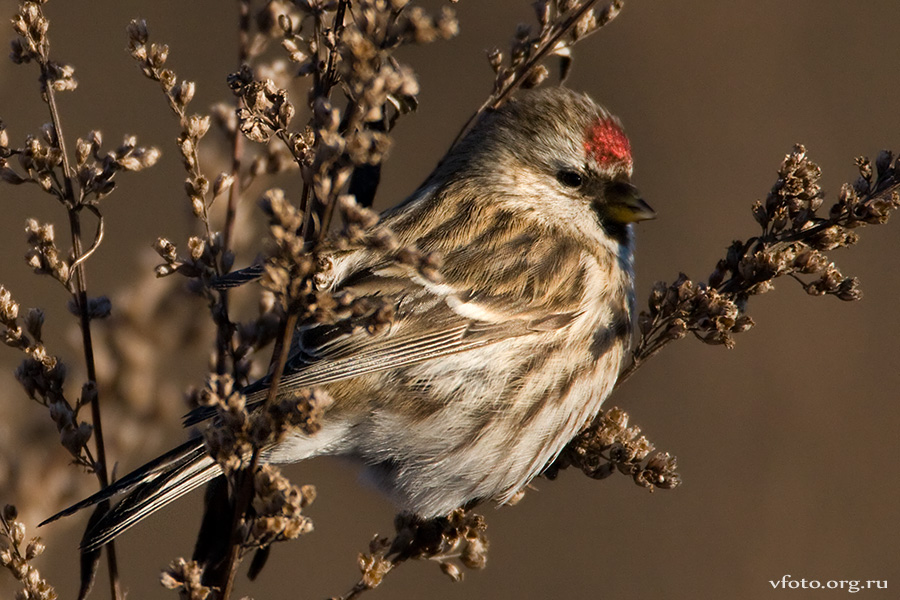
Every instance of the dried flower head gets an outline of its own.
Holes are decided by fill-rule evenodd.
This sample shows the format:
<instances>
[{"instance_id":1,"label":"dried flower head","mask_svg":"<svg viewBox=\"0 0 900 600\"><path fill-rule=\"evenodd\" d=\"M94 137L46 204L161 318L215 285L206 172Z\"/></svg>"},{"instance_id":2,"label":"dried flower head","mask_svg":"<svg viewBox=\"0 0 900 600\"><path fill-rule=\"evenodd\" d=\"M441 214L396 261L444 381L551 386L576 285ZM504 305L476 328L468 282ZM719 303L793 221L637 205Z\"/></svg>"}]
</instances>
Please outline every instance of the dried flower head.
<instances>
[{"instance_id":1,"label":"dried flower head","mask_svg":"<svg viewBox=\"0 0 900 600\"><path fill-rule=\"evenodd\" d=\"M179 591L180 597L184 600L206 600L213 591L202 583L202 567L195 561L187 561L181 557L171 562L169 567L160 574L160 582L165 588Z\"/></svg>"},{"instance_id":2,"label":"dried flower head","mask_svg":"<svg viewBox=\"0 0 900 600\"><path fill-rule=\"evenodd\" d=\"M560 470L573 466L580 468L589 477L602 480L616 472L631 476L637 485L650 489L671 489L681 484L674 457L667 453L655 452L655 447L642 435L639 426L629 426L629 414L615 407L601 413L592 424L572 440L557 459L543 474L550 479L555 479Z\"/></svg>"},{"instance_id":3,"label":"dried flower head","mask_svg":"<svg viewBox=\"0 0 900 600\"><path fill-rule=\"evenodd\" d=\"M362 575L358 583L346 594L341 596L341 600L353 598L363 592L379 586L390 571L403 562L412 559L437 561L442 572L456 582L461 581L463 577L461 566L471 569L483 569L486 565L489 544L486 535L486 524L483 517L464 509L457 509L447 517L424 521L410 515L399 514L395 520L396 533L393 540L376 536L369 545L369 552L359 556L358 563Z\"/></svg>"},{"instance_id":4,"label":"dried flower head","mask_svg":"<svg viewBox=\"0 0 900 600\"><path fill-rule=\"evenodd\" d=\"M46 547L40 537L33 537L25 544L25 525L17 519L18 515L14 506L6 505L0 515L0 566L9 571L22 587L15 597L24 600L54 600L58 597L53 587L43 578L39 572L30 562L42 554Z\"/></svg>"}]
</instances>

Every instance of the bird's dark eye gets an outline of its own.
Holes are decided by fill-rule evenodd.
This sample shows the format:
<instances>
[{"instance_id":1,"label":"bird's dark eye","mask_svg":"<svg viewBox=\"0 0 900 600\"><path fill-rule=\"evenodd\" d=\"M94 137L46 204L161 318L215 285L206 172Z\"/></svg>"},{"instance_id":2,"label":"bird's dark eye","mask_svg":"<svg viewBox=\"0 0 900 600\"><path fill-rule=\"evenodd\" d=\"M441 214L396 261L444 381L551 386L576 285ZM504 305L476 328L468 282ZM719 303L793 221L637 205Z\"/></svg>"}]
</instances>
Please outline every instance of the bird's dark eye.
<instances>
[{"instance_id":1,"label":"bird's dark eye","mask_svg":"<svg viewBox=\"0 0 900 600\"><path fill-rule=\"evenodd\" d=\"M583 183L582 175L576 171L570 170L560 170L556 176L558 181L564 186L572 188L579 188Z\"/></svg>"}]
</instances>

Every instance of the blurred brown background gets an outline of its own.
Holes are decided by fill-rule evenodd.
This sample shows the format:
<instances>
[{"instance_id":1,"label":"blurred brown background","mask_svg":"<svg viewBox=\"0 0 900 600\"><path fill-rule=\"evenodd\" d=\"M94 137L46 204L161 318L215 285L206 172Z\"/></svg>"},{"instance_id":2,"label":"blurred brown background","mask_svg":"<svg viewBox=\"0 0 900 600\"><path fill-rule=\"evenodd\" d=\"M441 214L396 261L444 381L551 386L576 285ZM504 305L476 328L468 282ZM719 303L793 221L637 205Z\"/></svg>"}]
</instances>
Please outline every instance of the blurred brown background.
<instances>
[{"instance_id":1,"label":"blurred brown background","mask_svg":"<svg viewBox=\"0 0 900 600\"><path fill-rule=\"evenodd\" d=\"M569 471L554 483L539 479L520 505L499 510L485 506L492 546L486 571L467 572L464 584L451 584L433 564L404 564L372 598L730 598L737 599L838 597L847 591L774 590L768 582L788 574L795 580L888 580L889 591L862 591L866 597L893 598L900 583L897 458L900 454L897 341L900 330L900 221L862 230L859 246L833 256L846 274L861 277L866 298L856 304L811 297L787 280L750 305L758 326L740 337L734 351L683 340L650 362L608 402L625 407L656 445L677 455L685 484L678 490L648 494L620 476L599 483ZM887 148L900 149L899 4L894 0L853 3L833 0L762 0L718 2L629 0L616 22L578 47L570 86L587 92L622 117L635 149L635 179L660 218L640 226L637 266L641 299L656 279L672 280L681 271L703 280L731 241L755 233L749 205L767 194L783 155L801 141L823 169L827 203L856 172L851 159ZM171 64L181 76L198 81L194 111L228 96L223 77L235 67L235 2L57 1L47 5L55 57L75 65L80 88L60 101L70 141L96 127L111 145L128 132L164 150L162 164L144 174L120 178L120 189L106 202L107 241L88 266L90 291L113 294L148 266L136 258L160 235L184 239L182 176L173 140L177 130L161 95L127 58L124 27L132 17L148 18L154 38L171 45ZM491 85L483 50L506 43L517 22L533 20L529 0L463 1L457 5L462 34L455 40L405 52L421 79L420 111L401 122L379 195L382 207L399 200L424 178ZM290 467L294 482L317 484L320 497L309 510L317 531L303 540L277 547L259 582L250 585L241 574L239 591L260 599L321 598L344 592L357 579L356 557L375 532L390 533L393 511L378 495L356 482L353 467L330 459ZM1 186L0 279L24 305L50 307L49 337L74 368L81 352L64 344L75 321L59 309L65 299L57 285L29 274L24 262L23 220L32 215L64 224L64 211L33 190ZM122 577L133 598L164 597L157 572L176 556L189 556L199 514L200 494L193 494L125 534L119 546ZM20 357L6 349L0 379L0 502L18 502L29 527L60 506L25 505L29 495L12 484L24 478L17 439L55 436L52 423L8 375ZM36 69L1 62L0 114L14 143L49 119L36 96ZM77 584L76 540L85 519L81 516L42 531L50 548L38 565L64 597L74 597ZM122 474L161 450L165 440L134 430L141 439L132 455L114 457ZM57 494L96 484L72 468L72 483L29 478ZM177 408L168 412L168 442L181 439ZM39 463L66 460L62 448L49 446ZM0 574L0 596L11 597L8 573ZM14 2L0 0L2 22L14 12ZM95 599L108 594L102 571ZM202 380L204 358L200 355L193 379Z\"/></svg>"}]
</instances>

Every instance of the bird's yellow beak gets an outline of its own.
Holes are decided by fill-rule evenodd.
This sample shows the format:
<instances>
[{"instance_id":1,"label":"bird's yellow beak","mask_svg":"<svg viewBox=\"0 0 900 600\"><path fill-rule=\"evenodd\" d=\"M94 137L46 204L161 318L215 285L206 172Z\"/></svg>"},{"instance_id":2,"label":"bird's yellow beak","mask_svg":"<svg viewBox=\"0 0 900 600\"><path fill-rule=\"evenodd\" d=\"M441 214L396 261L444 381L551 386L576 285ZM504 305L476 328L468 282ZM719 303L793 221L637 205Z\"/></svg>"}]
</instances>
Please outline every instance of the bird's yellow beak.
<instances>
[{"instance_id":1,"label":"bird's yellow beak","mask_svg":"<svg viewBox=\"0 0 900 600\"><path fill-rule=\"evenodd\" d=\"M608 219L618 223L625 224L656 218L656 213L642 198L636 187L630 184L620 182L609 189L607 193L605 212Z\"/></svg>"}]
</instances>

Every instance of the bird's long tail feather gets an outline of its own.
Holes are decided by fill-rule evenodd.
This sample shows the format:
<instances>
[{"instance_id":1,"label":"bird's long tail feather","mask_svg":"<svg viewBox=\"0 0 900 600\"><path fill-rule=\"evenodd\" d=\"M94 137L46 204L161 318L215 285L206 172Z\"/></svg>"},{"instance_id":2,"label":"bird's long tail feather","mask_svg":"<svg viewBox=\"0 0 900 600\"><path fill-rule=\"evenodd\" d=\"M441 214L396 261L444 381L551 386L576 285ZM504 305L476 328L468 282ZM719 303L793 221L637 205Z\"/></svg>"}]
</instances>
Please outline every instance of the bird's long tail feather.
<instances>
[{"instance_id":1,"label":"bird's long tail feather","mask_svg":"<svg viewBox=\"0 0 900 600\"><path fill-rule=\"evenodd\" d=\"M42 525L121 494L128 494L99 520L84 536L81 546L83 551L92 551L104 545L147 516L183 495L204 484L221 473L221 467L207 454L202 438L195 438L137 469L99 492L45 520Z\"/></svg>"}]
</instances>

